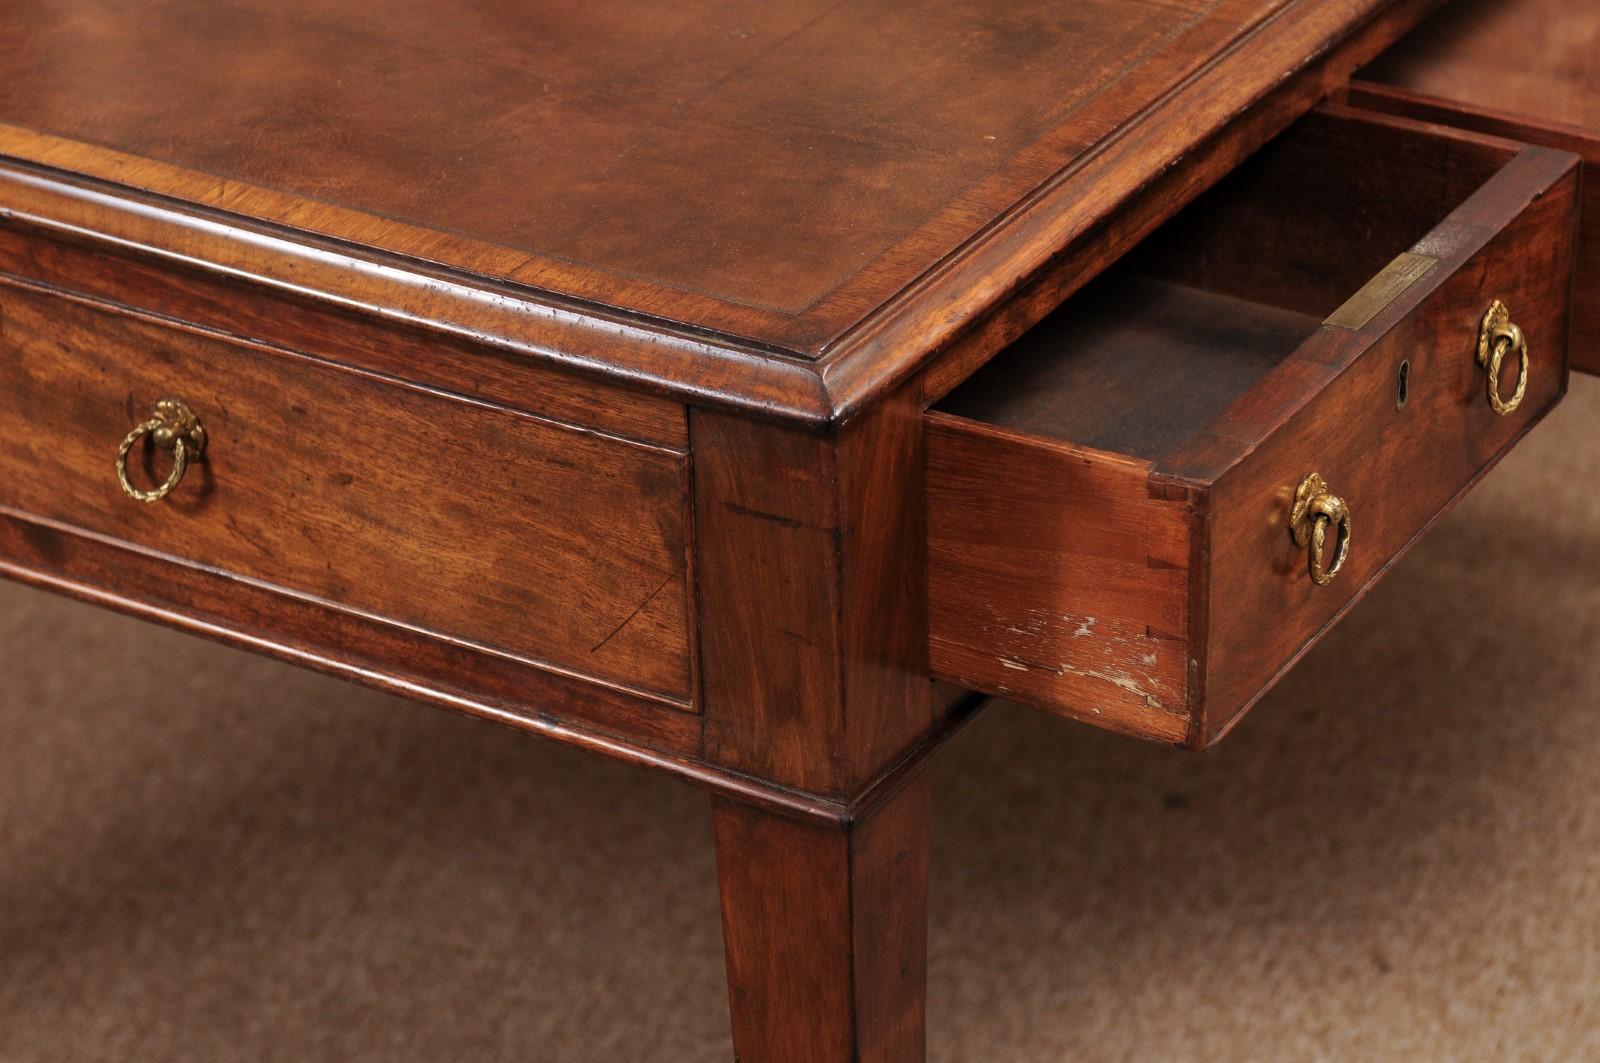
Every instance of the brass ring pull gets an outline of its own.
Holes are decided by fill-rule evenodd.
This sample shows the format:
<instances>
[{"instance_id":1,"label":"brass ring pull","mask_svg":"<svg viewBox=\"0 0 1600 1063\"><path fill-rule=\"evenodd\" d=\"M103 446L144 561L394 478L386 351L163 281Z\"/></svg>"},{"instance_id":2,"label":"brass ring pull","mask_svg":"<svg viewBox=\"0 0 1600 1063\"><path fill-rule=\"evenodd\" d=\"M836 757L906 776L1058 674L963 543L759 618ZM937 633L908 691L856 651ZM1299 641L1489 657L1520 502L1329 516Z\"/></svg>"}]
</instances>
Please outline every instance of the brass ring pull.
<instances>
[{"instance_id":1,"label":"brass ring pull","mask_svg":"<svg viewBox=\"0 0 1600 1063\"><path fill-rule=\"evenodd\" d=\"M1292 537L1297 546L1309 547L1309 573L1313 583L1319 586L1329 584L1342 568L1349 555L1351 536L1351 512L1345 501L1329 492L1320 474L1312 473L1303 479L1296 489L1289 520ZM1331 563L1327 558L1327 538L1330 528L1334 531L1335 543Z\"/></svg>"},{"instance_id":2,"label":"brass ring pull","mask_svg":"<svg viewBox=\"0 0 1600 1063\"><path fill-rule=\"evenodd\" d=\"M155 404L151 417L134 428L122 442L117 456L117 477L122 490L131 498L141 502L154 503L166 498L181 482L191 461L202 457L206 443L206 431L190 408L181 400L166 397ZM133 486L128 475L128 458L133 448L148 434L158 448L173 453L173 467L164 483L153 491L143 491Z\"/></svg>"},{"instance_id":3,"label":"brass ring pull","mask_svg":"<svg viewBox=\"0 0 1600 1063\"><path fill-rule=\"evenodd\" d=\"M1486 369L1488 398L1493 411L1502 416L1508 415L1518 408L1525 396L1529 378L1530 358L1525 337L1521 329L1510 320L1509 312L1504 303L1496 298L1482 317L1477 349L1477 363ZM1518 378L1514 393L1509 399L1502 399L1500 392L1500 378L1503 362L1507 354L1515 352L1519 360Z\"/></svg>"}]
</instances>

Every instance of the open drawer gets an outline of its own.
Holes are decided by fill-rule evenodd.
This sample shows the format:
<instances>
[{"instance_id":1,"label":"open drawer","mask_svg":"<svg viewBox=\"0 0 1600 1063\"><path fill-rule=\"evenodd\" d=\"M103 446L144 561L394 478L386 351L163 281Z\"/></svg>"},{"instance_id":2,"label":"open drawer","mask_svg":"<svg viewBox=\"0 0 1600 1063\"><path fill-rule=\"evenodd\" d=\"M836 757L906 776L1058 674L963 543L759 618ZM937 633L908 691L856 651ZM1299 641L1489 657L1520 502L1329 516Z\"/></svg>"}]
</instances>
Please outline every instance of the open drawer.
<instances>
[{"instance_id":1,"label":"open drawer","mask_svg":"<svg viewBox=\"0 0 1600 1063\"><path fill-rule=\"evenodd\" d=\"M1349 90L1350 101L1366 108L1437 122L1573 152L1584 158L1588 169L1573 309L1572 367L1600 374L1600 174L1600 16L1597 0L1454 0L1359 75Z\"/></svg>"},{"instance_id":2,"label":"open drawer","mask_svg":"<svg viewBox=\"0 0 1600 1063\"><path fill-rule=\"evenodd\" d=\"M1569 294L1576 227L1577 159L1568 154L1331 106L1306 118L956 389L927 414L927 555L930 665L936 677L1052 709L1115 730L1198 747L1214 740L1565 392Z\"/></svg>"}]
</instances>

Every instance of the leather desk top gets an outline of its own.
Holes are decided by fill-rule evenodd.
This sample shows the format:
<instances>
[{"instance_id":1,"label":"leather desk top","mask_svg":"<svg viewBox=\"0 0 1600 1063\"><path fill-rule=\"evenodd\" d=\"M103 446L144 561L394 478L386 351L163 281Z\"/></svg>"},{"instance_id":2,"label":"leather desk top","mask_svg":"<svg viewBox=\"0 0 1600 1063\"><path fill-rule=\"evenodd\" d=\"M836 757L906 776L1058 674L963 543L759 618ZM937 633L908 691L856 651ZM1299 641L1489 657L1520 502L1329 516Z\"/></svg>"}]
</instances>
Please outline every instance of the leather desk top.
<instances>
[{"instance_id":1,"label":"leather desk top","mask_svg":"<svg viewBox=\"0 0 1600 1063\"><path fill-rule=\"evenodd\" d=\"M607 371L800 418L825 419L907 374L1030 282L1143 189L1285 90L1289 76L1364 32L1380 47L1431 5L1430 0L1017 0L1013 3L690 0L672 5L441 0L141 0L54 0L15 5L0 22L0 156L160 197L161 225L121 238ZM285 267L278 253L242 265L227 244L242 222L280 240L366 261L363 269ZM208 238L194 217L222 217ZM1286 105L1279 126L1313 101Z\"/></svg>"}]
</instances>

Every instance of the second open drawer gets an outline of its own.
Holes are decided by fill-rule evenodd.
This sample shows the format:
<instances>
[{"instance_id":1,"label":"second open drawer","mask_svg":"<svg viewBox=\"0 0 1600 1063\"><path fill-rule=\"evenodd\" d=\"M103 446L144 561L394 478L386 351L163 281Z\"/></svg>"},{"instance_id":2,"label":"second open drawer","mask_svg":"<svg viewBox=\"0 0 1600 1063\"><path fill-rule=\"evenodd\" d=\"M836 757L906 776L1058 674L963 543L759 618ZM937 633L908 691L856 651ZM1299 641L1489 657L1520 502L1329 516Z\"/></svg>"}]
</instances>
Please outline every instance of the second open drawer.
<instances>
[{"instance_id":1,"label":"second open drawer","mask_svg":"<svg viewBox=\"0 0 1600 1063\"><path fill-rule=\"evenodd\" d=\"M1199 747L1216 739L1445 511L1563 395L1578 186L1575 156L1331 106L1302 121L928 412L927 519L930 663L935 677L1050 708L1115 730Z\"/></svg>"}]
</instances>

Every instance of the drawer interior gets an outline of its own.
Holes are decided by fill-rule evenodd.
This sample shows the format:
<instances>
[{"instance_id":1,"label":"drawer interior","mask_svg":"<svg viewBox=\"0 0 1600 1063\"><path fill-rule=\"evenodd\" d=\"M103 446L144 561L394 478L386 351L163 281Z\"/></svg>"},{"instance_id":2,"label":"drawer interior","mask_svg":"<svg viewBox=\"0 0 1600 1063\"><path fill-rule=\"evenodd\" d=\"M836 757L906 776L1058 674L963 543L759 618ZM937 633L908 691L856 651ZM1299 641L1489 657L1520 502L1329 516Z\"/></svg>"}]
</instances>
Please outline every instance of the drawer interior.
<instances>
[{"instance_id":1,"label":"drawer interior","mask_svg":"<svg viewBox=\"0 0 1600 1063\"><path fill-rule=\"evenodd\" d=\"M1016 432L1065 441L1159 464L1199 434L1348 304L1350 317L1362 312L1365 289L1505 166L1515 148L1479 138L1443 138L1421 127L1332 110L1313 114L1253 158L942 400L936 410Z\"/></svg>"},{"instance_id":2,"label":"drawer interior","mask_svg":"<svg viewBox=\"0 0 1600 1063\"><path fill-rule=\"evenodd\" d=\"M939 402L927 414L927 554L929 667L935 677L1034 704L1108 729L1200 747L1218 739L1564 392L1579 183L1574 155L1335 105L1299 123ZM1493 389L1477 356L1482 324L1496 302L1512 308L1532 355L1505 360ZM1332 573L1309 530L1294 529L1298 492L1339 514L1346 548Z\"/></svg>"},{"instance_id":3,"label":"drawer interior","mask_svg":"<svg viewBox=\"0 0 1600 1063\"><path fill-rule=\"evenodd\" d=\"M1348 100L1364 108L1429 121L1574 153L1584 159L1587 168L1570 352L1573 368L1600 374L1600 180L1593 176L1600 163L1600 5L1593 0L1453 0L1361 73L1348 89Z\"/></svg>"}]
</instances>

